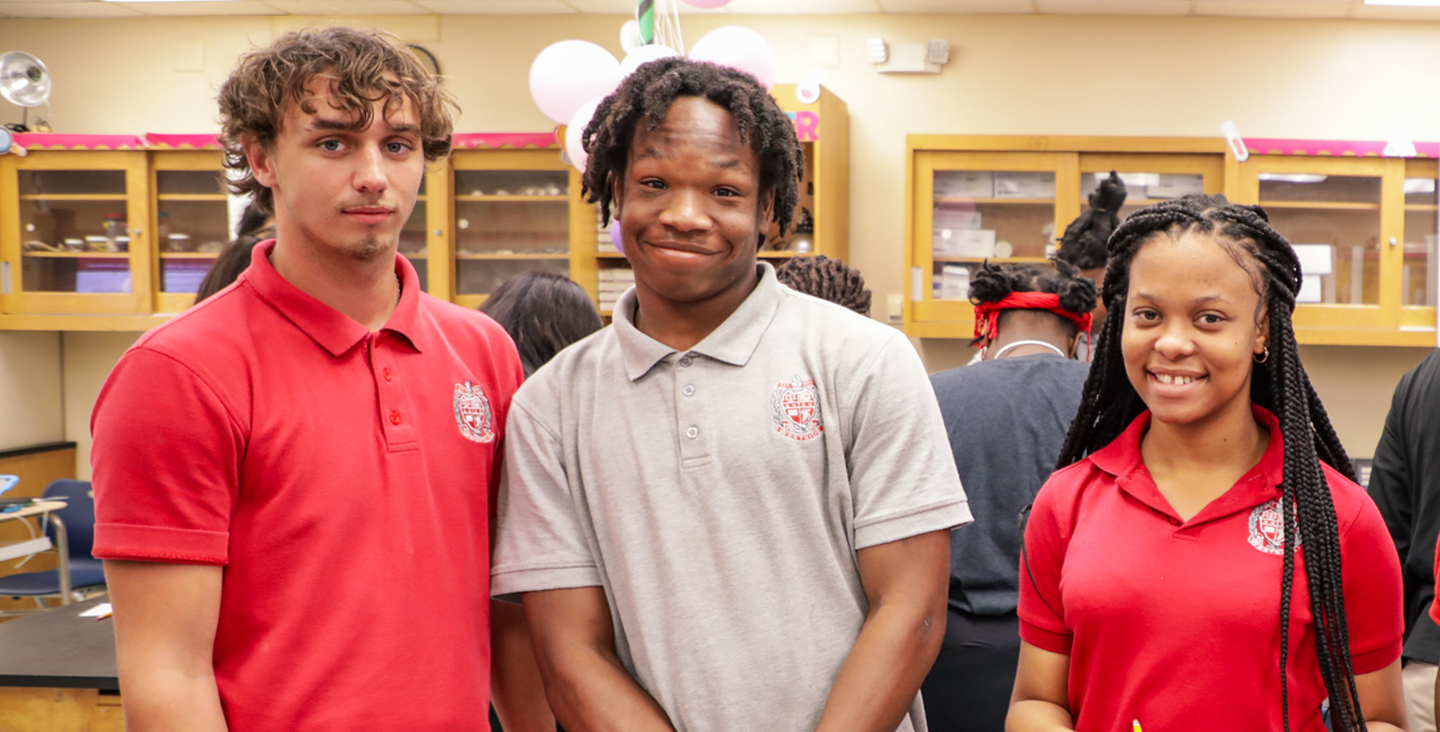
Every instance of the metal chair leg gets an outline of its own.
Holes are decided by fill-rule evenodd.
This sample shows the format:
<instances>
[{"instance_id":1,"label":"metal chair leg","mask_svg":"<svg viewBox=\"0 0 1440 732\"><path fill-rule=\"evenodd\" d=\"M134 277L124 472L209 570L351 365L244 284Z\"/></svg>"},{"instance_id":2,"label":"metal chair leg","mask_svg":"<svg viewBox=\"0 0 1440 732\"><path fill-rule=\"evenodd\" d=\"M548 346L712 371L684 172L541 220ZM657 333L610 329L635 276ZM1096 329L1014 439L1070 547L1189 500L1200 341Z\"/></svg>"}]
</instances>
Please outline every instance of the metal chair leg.
<instances>
[{"instance_id":1,"label":"metal chair leg","mask_svg":"<svg viewBox=\"0 0 1440 732\"><path fill-rule=\"evenodd\" d=\"M58 516L52 515L48 518L54 523L56 534L56 542L59 558L58 569L60 584L61 605L67 605L73 603L72 593L70 559L68 549L68 540L66 527Z\"/></svg>"}]
</instances>

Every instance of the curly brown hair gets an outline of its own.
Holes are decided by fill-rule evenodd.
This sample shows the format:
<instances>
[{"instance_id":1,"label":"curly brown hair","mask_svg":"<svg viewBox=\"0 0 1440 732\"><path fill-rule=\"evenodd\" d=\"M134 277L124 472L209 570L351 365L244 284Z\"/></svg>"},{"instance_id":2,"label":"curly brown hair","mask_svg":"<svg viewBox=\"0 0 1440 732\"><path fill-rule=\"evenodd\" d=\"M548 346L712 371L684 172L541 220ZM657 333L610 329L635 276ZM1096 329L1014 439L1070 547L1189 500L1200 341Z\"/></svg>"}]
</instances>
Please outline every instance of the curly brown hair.
<instances>
[{"instance_id":1,"label":"curly brown hair","mask_svg":"<svg viewBox=\"0 0 1440 732\"><path fill-rule=\"evenodd\" d=\"M265 213L274 213L273 193L255 179L241 143L249 139L268 149L277 139L285 113L292 101L307 113L314 113L314 101L306 97L305 83L318 75L330 80L329 92L340 110L354 118L354 130L366 130L373 120L373 103L383 100L386 118L408 99L418 115L422 148L426 161L432 162L450 154L453 110L459 112L453 96L439 85L439 81L396 36L382 31L337 26L286 33L269 46L252 50L241 58L239 65L221 87L218 97L222 128L220 139L224 149L224 166L240 175L226 184L236 194L251 194Z\"/></svg>"}]
</instances>

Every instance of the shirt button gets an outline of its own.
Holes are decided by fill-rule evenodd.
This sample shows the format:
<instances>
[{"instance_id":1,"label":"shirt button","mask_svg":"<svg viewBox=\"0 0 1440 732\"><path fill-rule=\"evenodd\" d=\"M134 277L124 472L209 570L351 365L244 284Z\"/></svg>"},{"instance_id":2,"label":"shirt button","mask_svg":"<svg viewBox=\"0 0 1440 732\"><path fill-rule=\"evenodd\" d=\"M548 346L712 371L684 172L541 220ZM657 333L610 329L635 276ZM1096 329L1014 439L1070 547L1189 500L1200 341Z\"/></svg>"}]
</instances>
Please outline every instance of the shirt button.
<instances>
[{"instance_id":1,"label":"shirt button","mask_svg":"<svg viewBox=\"0 0 1440 732\"><path fill-rule=\"evenodd\" d=\"M687 397L693 396L696 390L693 385L685 385L682 389L682 394Z\"/></svg>"},{"instance_id":2,"label":"shirt button","mask_svg":"<svg viewBox=\"0 0 1440 732\"><path fill-rule=\"evenodd\" d=\"M690 367L694 359L689 355L682 357L679 361L679 365L682 367Z\"/></svg>"},{"instance_id":3,"label":"shirt button","mask_svg":"<svg viewBox=\"0 0 1440 732\"><path fill-rule=\"evenodd\" d=\"M382 375L385 381L389 382L393 380L393 374L392 370L388 368L383 368Z\"/></svg>"},{"instance_id":4,"label":"shirt button","mask_svg":"<svg viewBox=\"0 0 1440 732\"><path fill-rule=\"evenodd\" d=\"M389 416L390 422L395 425L399 425L401 422L401 413L397 411L392 411Z\"/></svg>"},{"instance_id":5,"label":"shirt button","mask_svg":"<svg viewBox=\"0 0 1440 732\"><path fill-rule=\"evenodd\" d=\"M699 431L697 427L691 426L686 431L686 436L691 439L694 439L698 437Z\"/></svg>"}]
</instances>

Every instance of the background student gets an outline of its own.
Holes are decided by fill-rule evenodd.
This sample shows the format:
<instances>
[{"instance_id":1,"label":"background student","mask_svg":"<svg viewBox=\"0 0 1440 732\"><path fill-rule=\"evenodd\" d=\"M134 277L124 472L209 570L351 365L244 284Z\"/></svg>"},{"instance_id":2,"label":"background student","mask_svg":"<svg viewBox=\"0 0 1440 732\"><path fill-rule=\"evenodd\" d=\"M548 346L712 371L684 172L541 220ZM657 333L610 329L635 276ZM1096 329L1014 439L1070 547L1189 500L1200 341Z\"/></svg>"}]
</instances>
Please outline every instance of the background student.
<instances>
[{"instance_id":1,"label":"background student","mask_svg":"<svg viewBox=\"0 0 1440 732\"><path fill-rule=\"evenodd\" d=\"M1188 196L1133 213L1113 234L1103 292L1111 314L1097 341L1096 357L1056 472L1039 493L1026 530L1020 601L1022 648L1007 730L1119 730L1138 722L1146 730L1209 729L1323 730L1321 702L1328 697L1334 730L1406 729L1399 661L1403 628L1399 566L1374 502L1353 481L1354 472L1300 363L1291 317L1301 273L1296 255L1258 207L1228 204L1223 197Z\"/></svg>"},{"instance_id":2,"label":"background student","mask_svg":"<svg viewBox=\"0 0 1440 732\"><path fill-rule=\"evenodd\" d=\"M976 308L977 344L987 356L984 361L931 376L956 465L976 522L952 531L948 615L944 644L921 689L930 729L951 732L999 732L1004 726L1020 648L1017 608L1019 593L1020 516L1051 473L1079 403L1089 366L1072 359L1081 334L1088 332L1096 297L1095 284L1062 261L1054 264L985 264L976 271L968 293Z\"/></svg>"}]
</instances>

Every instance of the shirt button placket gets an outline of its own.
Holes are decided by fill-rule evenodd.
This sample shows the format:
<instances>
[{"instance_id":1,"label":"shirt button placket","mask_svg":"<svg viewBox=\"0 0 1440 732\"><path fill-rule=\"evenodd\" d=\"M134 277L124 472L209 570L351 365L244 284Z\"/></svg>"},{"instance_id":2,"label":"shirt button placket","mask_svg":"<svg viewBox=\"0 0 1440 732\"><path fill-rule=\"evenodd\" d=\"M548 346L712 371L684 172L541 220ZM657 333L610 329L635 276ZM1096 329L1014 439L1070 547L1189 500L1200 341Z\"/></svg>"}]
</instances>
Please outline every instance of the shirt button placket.
<instances>
[{"instance_id":1,"label":"shirt button placket","mask_svg":"<svg viewBox=\"0 0 1440 732\"><path fill-rule=\"evenodd\" d=\"M681 436L680 443L680 455L683 461L703 457L708 453L707 440L702 438L702 430L705 424L703 400L693 398L698 390L694 382L698 380L699 371L704 371L693 354L685 354L675 361L680 370L674 372L678 394L675 404L676 425Z\"/></svg>"}]
</instances>

